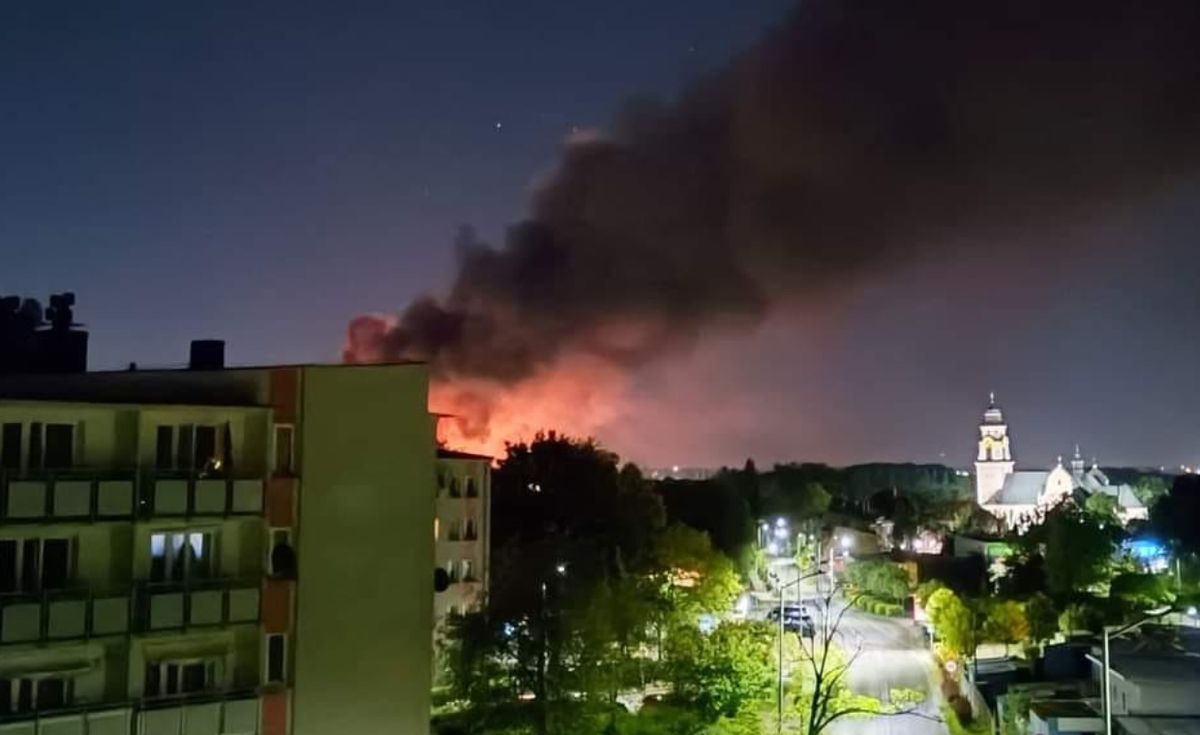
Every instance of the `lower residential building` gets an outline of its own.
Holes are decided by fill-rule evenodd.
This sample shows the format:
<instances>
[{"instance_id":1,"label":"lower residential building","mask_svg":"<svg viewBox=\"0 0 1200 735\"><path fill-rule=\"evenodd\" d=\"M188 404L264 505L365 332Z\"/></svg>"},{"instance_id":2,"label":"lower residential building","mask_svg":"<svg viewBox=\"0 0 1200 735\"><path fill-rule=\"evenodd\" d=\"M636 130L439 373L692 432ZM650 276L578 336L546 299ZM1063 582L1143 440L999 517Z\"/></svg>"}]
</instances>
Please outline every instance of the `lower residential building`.
<instances>
[{"instance_id":1,"label":"lower residential building","mask_svg":"<svg viewBox=\"0 0 1200 735\"><path fill-rule=\"evenodd\" d=\"M434 593L434 626L436 635L450 613L463 614L477 608L485 600L489 571L490 508L491 489L490 466L492 461L490 457L443 449L438 449L435 474L436 478L435 556L438 566L446 572L447 589Z\"/></svg>"},{"instance_id":2,"label":"lower residential building","mask_svg":"<svg viewBox=\"0 0 1200 735\"><path fill-rule=\"evenodd\" d=\"M430 706L433 547L427 533L434 520L434 428L427 411L427 370L422 365L316 366L222 369L13 376L0 379L0 735L405 735L427 731ZM486 558L465 554L472 577L485 568Z\"/></svg>"}]
</instances>

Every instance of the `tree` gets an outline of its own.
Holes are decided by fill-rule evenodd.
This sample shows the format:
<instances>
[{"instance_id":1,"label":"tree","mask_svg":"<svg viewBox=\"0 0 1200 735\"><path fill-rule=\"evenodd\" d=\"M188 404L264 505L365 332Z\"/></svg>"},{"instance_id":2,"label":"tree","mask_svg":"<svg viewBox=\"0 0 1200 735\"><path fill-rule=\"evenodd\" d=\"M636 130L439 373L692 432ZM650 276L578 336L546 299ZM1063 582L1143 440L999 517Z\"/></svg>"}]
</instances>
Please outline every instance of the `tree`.
<instances>
[{"instance_id":1,"label":"tree","mask_svg":"<svg viewBox=\"0 0 1200 735\"><path fill-rule=\"evenodd\" d=\"M939 640L956 656L961 657L974 652L975 642L973 613L953 591L944 588L938 590L931 595L925 608L929 619Z\"/></svg>"},{"instance_id":2,"label":"tree","mask_svg":"<svg viewBox=\"0 0 1200 735\"><path fill-rule=\"evenodd\" d=\"M1024 535L1021 540L1034 554L1041 550L1048 591L1057 598L1064 599L1079 594L1108 579L1111 572L1112 560L1120 530L1116 523L1101 521L1069 502L1064 502L1047 512L1042 522Z\"/></svg>"},{"instance_id":3,"label":"tree","mask_svg":"<svg viewBox=\"0 0 1200 735\"><path fill-rule=\"evenodd\" d=\"M703 613L724 613L730 610L742 590L742 586L730 560L712 548L707 534L679 525L671 525L657 537L653 550L653 567L656 571L660 594L670 597L671 612L687 617L685 624L694 625L695 617Z\"/></svg>"},{"instance_id":4,"label":"tree","mask_svg":"<svg viewBox=\"0 0 1200 735\"><path fill-rule=\"evenodd\" d=\"M847 675L862 651L861 645L847 652L837 643L841 638L840 626L845 614L856 603L853 599L839 609L834 602L834 590L817 601L815 616L815 636L800 641L800 670L794 679L792 715L799 720L800 732L806 735L819 735L839 720L850 717L872 715L888 716L914 714L921 698L908 691L894 690L891 703L886 704L874 698L853 693L847 684Z\"/></svg>"},{"instance_id":5,"label":"tree","mask_svg":"<svg viewBox=\"0 0 1200 735\"><path fill-rule=\"evenodd\" d=\"M1052 638L1058 630L1058 613L1051 599L1044 594L1038 593L1030 597L1025 604L1025 613L1029 628L1029 635L1032 641L1038 644L1044 643Z\"/></svg>"},{"instance_id":6,"label":"tree","mask_svg":"<svg viewBox=\"0 0 1200 735\"><path fill-rule=\"evenodd\" d=\"M799 498L794 507L794 514L800 518L812 518L821 516L828 512L833 497L820 482L808 482L804 486Z\"/></svg>"},{"instance_id":7,"label":"tree","mask_svg":"<svg viewBox=\"0 0 1200 735\"><path fill-rule=\"evenodd\" d=\"M474 612L464 615L449 615L442 632L441 661L450 690L455 698L479 704L492 704L512 697L513 685L500 661L505 651L504 638L496 627L490 624L483 613Z\"/></svg>"},{"instance_id":8,"label":"tree","mask_svg":"<svg viewBox=\"0 0 1200 735\"><path fill-rule=\"evenodd\" d=\"M1030 625L1023 607L1020 603L1012 600L992 601L987 607L987 615L983 625L983 634L985 639L1005 644L1006 654L1009 645L1023 642L1030 637Z\"/></svg>"},{"instance_id":9,"label":"tree","mask_svg":"<svg viewBox=\"0 0 1200 735\"><path fill-rule=\"evenodd\" d=\"M848 564L845 571L846 579L858 589L875 597L898 603L903 601L910 593L910 580L908 575L900 565L891 562L876 560L860 560Z\"/></svg>"},{"instance_id":10,"label":"tree","mask_svg":"<svg viewBox=\"0 0 1200 735\"><path fill-rule=\"evenodd\" d=\"M1144 475L1137 480L1133 488L1135 494L1140 502L1148 508L1152 507L1169 492L1170 486L1162 475Z\"/></svg>"},{"instance_id":11,"label":"tree","mask_svg":"<svg viewBox=\"0 0 1200 735\"><path fill-rule=\"evenodd\" d=\"M1129 610L1145 610L1157 607L1174 601L1174 596L1168 587L1164 577L1152 574L1134 573L1124 573L1114 576L1110 586L1110 598L1120 600Z\"/></svg>"},{"instance_id":12,"label":"tree","mask_svg":"<svg viewBox=\"0 0 1200 735\"><path fill-rule=\"evenodd\" d=\"M694 626L683 626L672 633L667 652L667 670L677 697L695 705L711 719L721 716L734 717L750 703L764 700L771 693L774 680L773 660L774 638L771 626L757 622L723 622L711 633L707 635Z\"/></svg>"},{"instance_id":13,"label":"tree","mask_svg":"<svg viewBox=\"0 0 1200 735\"><path fill-rule=\"evenodd\" d=\"M1104 623L1103 613L1095 604L1091 603L1080 602L1071 604L1065 607L1059 618L1059 626L1061 631L1068 636L1081 631L1090 632L1099 632Z\"/></svg>"},{"instance_id":14,"label":"tree","mask_svg":"<svg viewBox=\"0 0 1200 735\"><path fill-rule=\"evenodd\" d=\"M1200 518L1200 475L1187 474L1176 477L1167 495L1161 499L1151 510L1151 525L1178 551L1195 554L1200 552L1200 525L1195 522L1195 518Z\"/></svg>"},{"instance_id":15,"label":"tree","mask_svg":"<svg viewBox=\"0 0 1200 735\"><path fill-rule=\"evenodd\" d=\"M1088 496L1084 504L1086 512L1099 522L1104 523L1119 523L1118 511L1119 507L1115 497L1103 492L1095 492Z\"/></svg>"},{"instance_id":16,"label":"tree","mask_svg":"<svg viewBox=\"0 0 1200 735\"><path fill-rule=\"evenodd\" d=\"M939 590L946 589L946 585L940 580L936 579L931 579L917 585L914 594L919 604L923 607L927 607L931 596Z\"/></svg>"}]
</instances>

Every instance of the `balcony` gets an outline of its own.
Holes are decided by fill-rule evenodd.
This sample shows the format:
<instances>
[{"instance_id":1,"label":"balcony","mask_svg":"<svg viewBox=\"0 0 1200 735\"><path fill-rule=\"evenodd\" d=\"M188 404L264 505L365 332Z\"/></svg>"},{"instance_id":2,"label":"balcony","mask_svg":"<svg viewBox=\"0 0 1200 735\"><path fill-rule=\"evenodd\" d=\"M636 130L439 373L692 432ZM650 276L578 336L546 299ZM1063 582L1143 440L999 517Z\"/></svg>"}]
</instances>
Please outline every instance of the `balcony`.
<instances>
[{"instance_id":1,"label":"balcony","mask_svg":"<svg viewBox=\"0 0 1200 735\"><path fill-rule=\"evenodd\" d=\"M136 629L143 632L153 632L256 622L260 619L260 582L256 580L205 580L185 583L143 583L138 586L136 597Z\"/></svg>"},{"instance_id":2,"label":"balcony","mask_svg":"<svg viewBox=\"0 0 1200 735\"><path fill-rule=\"evenodd\" d=\"M135 732L139 735L257 735L260 731L260 699L252 692L233 692L202 695L188 698L117 704L113 703L69 707L47 712L0 715L0 733L15 735L128 735Z\"/></svg>"},{"instance_id":3,"label":"balcony","mask_svg":"<svg viewBox=\"0 0 1200 735\"><path fill-rule=\"evenodd\" d=\"M129 629L129 597L125 595L94 595L84 591L56 591L33 594L0 594L0 644L39 642L87 638L97 636L126 634Z\"/></svg>"},{"instance_id":4,"label":"balcony","mask_svg":"<svg viewBox=\"0 0 1200 735\"><path fill-rule=\"evenodd\" d=\"M258 515L262 513L264 498L264 482L262 478L238 478L204 477L181 473L159 473L147 477L143 484L139 507L144 515L152 517Z\"/></svg>"},{"instance_id":5,"label":"balcony","mask_svg":"<svg viewBox=\"0 0 1200 735\"><path fill-rule=\"evenodd\" d=\"M0 522L86 521L131 519L134 512L134 471L120 472L79 469L35 473L11 471L0 474Z\"/></svg>"},{"instance_id":6,"label":"balcony","mask_svg":"<svg viewBox=\"0 0 1200 735\"><path fill-rule=\"evenodd\" d=\"M64 733L71 735L130 735L133 712L132 707L113 704L100 704L91 706L79 706L44 712L19 713L0 716L0 733L15 735L48 735Z\"/></svg>"},{"instance_id":7,"label":"balcony","mask_svg":"<svg viewBox=\"0 0 1200 735\"><path fill-rule=\"evenodd\" d=\"M259 732L260 706L258 697L249 691L238 693L201 695L180 699L147 702L137 714L137 732L141 735L255 735Z\"/></svg>"}]
</instances>

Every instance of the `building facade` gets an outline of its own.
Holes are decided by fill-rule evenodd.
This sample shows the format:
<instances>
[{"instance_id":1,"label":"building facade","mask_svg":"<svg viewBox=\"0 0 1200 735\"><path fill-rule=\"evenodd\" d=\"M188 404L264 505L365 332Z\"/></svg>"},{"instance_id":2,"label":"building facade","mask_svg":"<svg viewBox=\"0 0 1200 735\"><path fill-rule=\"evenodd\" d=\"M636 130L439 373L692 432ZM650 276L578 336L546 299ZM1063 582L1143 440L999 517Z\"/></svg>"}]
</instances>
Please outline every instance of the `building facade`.
<instances>
[{"instance_id":1,"label":"building facade","mask_svg":"<svg viewBox=\"0 0 1200 735\"><path fill-rule=\"evenodd\" d=\"M421 733L428 728L433 545L426 540L433 520L433 426L426 409L427 371L419 364L124 372L3 377L0 385L0 732L6 735L323 735L330 732Z\"/></svg>"},{"instance_id":2,"label":"building facade","mask_svg":"<svg viewBox=\"0 0 1200 735\"><path fill-rule=\"evenodd\" d=\"M1010 527L1018 527L1067 498L1082 500L1095 493L1107 494L1115 500L1118 514L1124 522L1147 517L1148 511L1128 485L1113 485L1094 461L1088 469L1077 446L1068 469L1059 457L1056 466L1049 471L1017 469L1007 425L1002 411L992 395L980 425L975 466L975 479L978 504Z\"/></svg>"},{"instance_id":3,"label":"building facade","mask_svg":"<svg viewBox=\"0 0 1200 735\"><path fill-rule=\"evenodd\" d=\"M434 594L434 620L435 632L450 613L462 614L478 608L484 601L488 587L491 489L490 457L439 448L435 473L436 481L435 556L438 566L446 572L448 584L446 589Z\"/></svg>"}]
</instances>

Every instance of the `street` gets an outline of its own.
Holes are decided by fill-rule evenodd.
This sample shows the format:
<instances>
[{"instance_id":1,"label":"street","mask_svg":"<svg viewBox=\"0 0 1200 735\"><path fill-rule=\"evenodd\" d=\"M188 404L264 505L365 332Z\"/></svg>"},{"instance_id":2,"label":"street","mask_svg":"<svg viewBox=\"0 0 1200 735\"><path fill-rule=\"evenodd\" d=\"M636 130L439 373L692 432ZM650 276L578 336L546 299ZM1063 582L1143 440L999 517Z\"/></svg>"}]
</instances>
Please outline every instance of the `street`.
<instances>
[{"instance_id":1,"label":"street","mask_svg":"<svg viewBox=\"0 0 1200 735\"><path fill-rule=\"evenodd\" d=\"M937 719L940 694L932 684L932 656L922 643L921 633L908 619L884 618L865 614L853 608L845 611L838 628L839 638L848 656L856 649L861 651L848 673L848 684L853 691L887 701L891 689L910 689L923 692L927 699L914 710L921 715L892 715L869 718L848 718L833 723L827 732L833 735L888 734L944 735L948 728ZM784 593L788 604L820 598L828 588L824 576L798 582ZM800 573L788 559L772 563L772 570L783 584L794 583ZM778 593L760 593L755 595L755 616L765 618L771 608L778 605ZM840 598L833 600L831 614L838 615L845 606ZM809 613L820 614L810 604Z\"/></svg>"}]
</instances>

